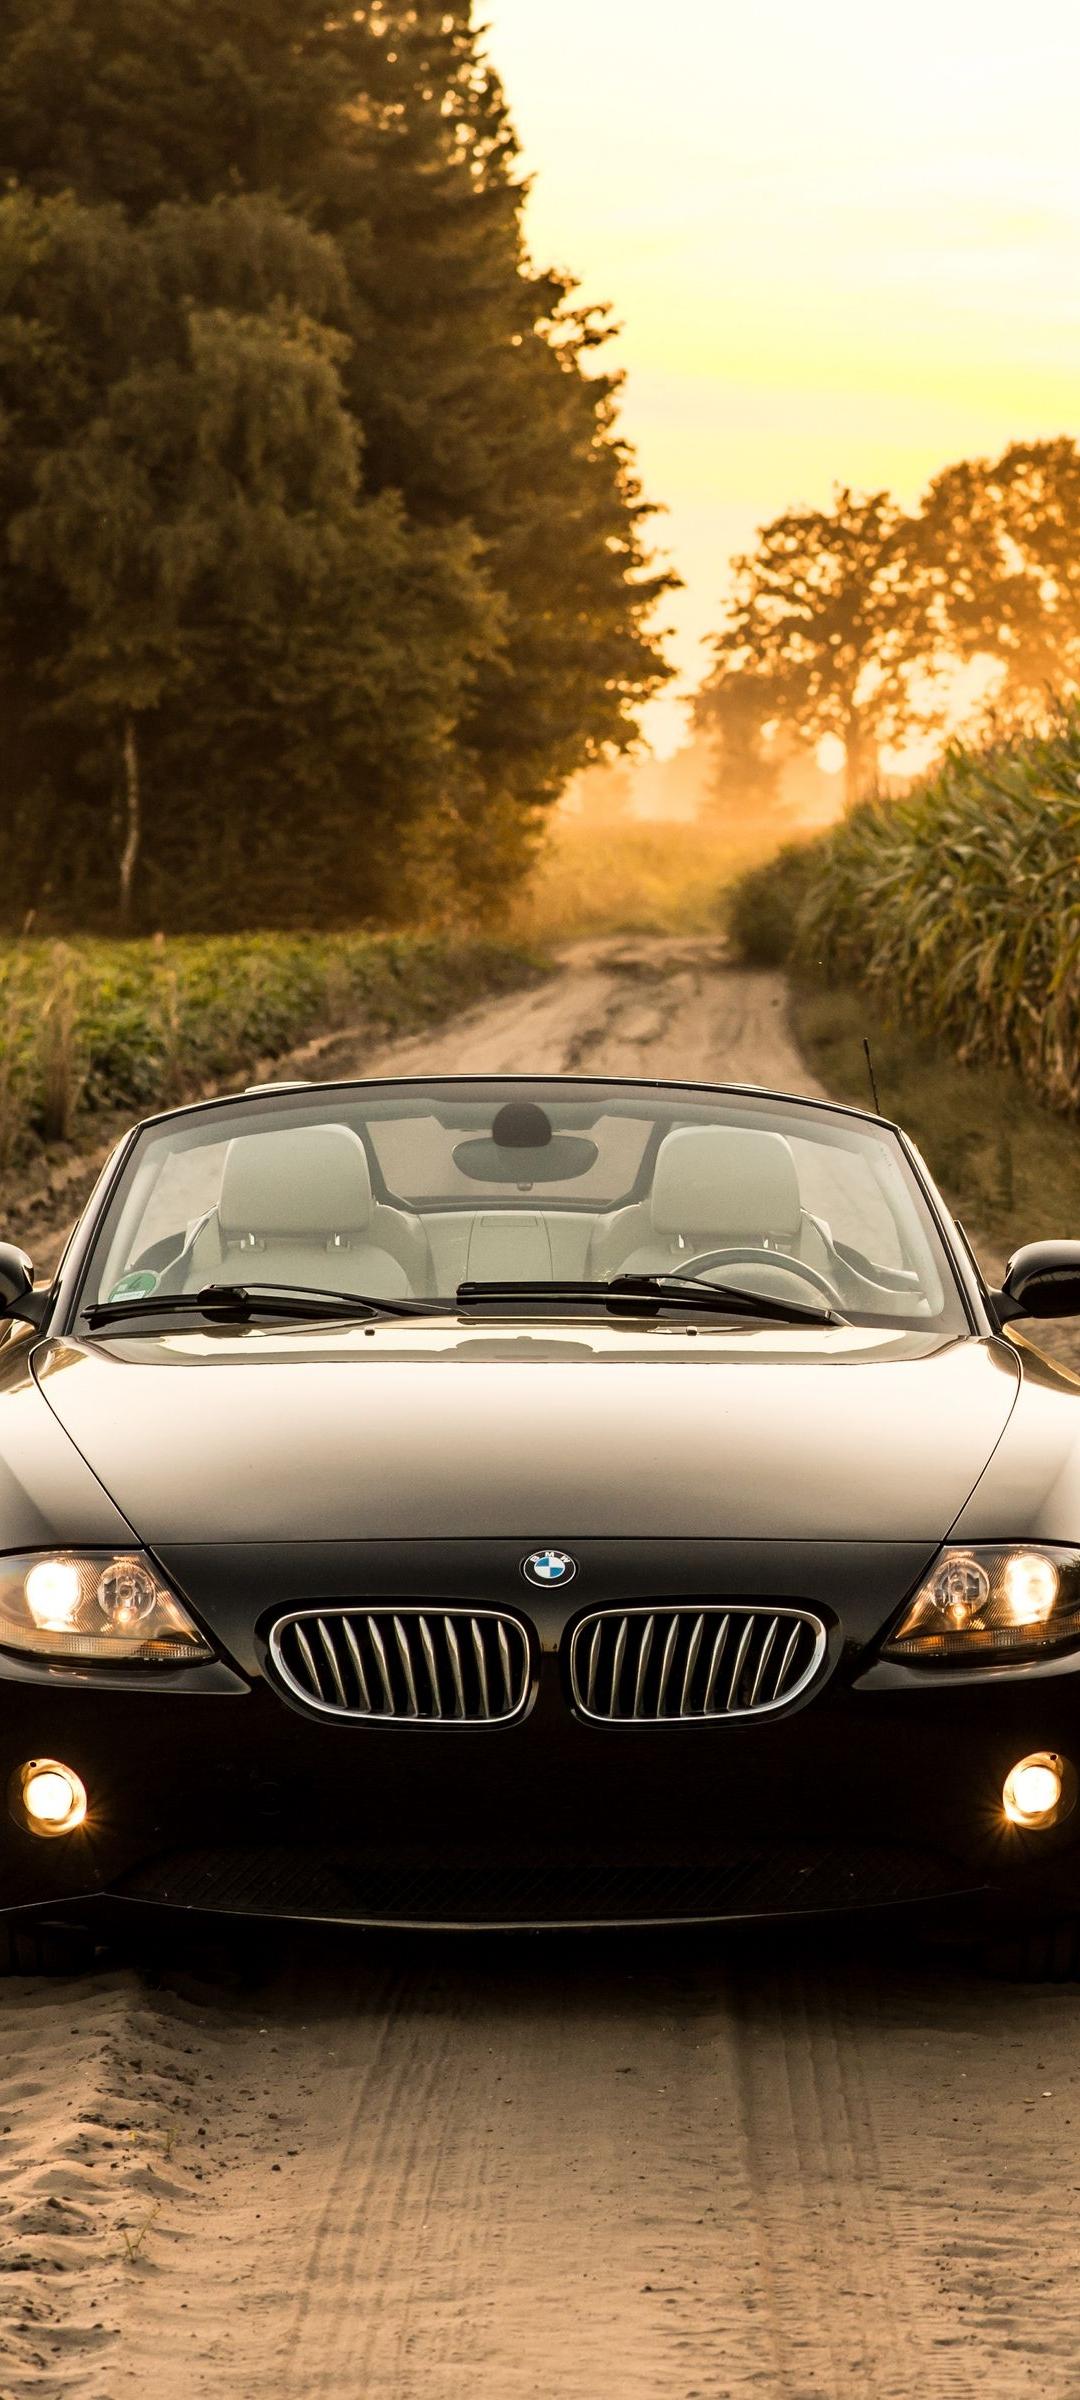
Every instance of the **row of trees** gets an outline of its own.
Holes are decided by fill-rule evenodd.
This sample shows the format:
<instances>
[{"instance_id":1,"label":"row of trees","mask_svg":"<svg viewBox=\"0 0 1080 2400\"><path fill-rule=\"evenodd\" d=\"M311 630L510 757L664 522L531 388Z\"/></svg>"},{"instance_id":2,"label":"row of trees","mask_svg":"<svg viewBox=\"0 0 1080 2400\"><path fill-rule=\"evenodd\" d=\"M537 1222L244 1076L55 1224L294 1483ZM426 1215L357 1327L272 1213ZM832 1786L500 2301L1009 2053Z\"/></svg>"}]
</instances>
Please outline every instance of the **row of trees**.
<instances>
[{"instance_id":1,"label":"row of trees","mask_svg":"<svg viewBox=\"0 0 1080 2400\"><path fill-rule=\"evenodd\" d=\"M957 668L978 660L987 667L988 710L997 731L1033 726L1080 684L1080 451L1070 438L1011 446L997 462L960 462L935 478L916 512L905 514L885 491L865 496L840 488L830 510L793 509L764 528L753 553L735 561L734 588L726 623L714 642L715 665L696 702L697 726L719 746L719 775L739 780L747 791L767 794L779 735L814 743L829 733L843 744L849 801L875 783L881 749L946 726Z\"/></svg>"},{"instance_id":2,"label":"row of trees","mask_svg":"<svg viewBox=\"0 0 1080 2400\"><path fill-rule=\"evenodd\" d=\"M632 741L637 708L668 674L650 621L669 579L649 565L642 494L616 419L618 381L597 360L610 327L561 277L532 270L523 249L518 151L498 81L481 51L469 0L385 0L331 16L324 0L79 0L4 0L0 12L0 149L9 181L0 211L0 686L5 724L4 914L93 922L214 925L385 917L422 893L481 903L521 866L542 810L583 763Z\"/></svg>"}]
</instances>

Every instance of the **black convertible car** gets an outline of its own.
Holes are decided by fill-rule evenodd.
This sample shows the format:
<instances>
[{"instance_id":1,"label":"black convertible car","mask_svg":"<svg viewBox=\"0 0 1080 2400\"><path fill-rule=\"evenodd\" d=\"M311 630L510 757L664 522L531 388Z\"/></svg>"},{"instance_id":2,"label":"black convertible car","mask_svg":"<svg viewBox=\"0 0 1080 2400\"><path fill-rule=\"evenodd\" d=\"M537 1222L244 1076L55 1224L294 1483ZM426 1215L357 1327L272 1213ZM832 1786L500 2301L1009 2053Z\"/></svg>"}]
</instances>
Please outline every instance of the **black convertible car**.
<instances>
[{"instance_id":1,"label":"black convertible car","mask_svg":"<svg viewBox=\"0 0 1080 2400\"><path fill-rule=\"evenodd\" d=\"M662 1924L907 1905L1067 1922L1080 1901L1080 1383L1012 1332L1013 1320L1080 1311L1080 1243L1032 1245L992 1293L904 1133L863 1112L750 1089L608 1080L476 1078L263 1087L143 1122L109 1161L47 1293L18 1249L0 1250L0 1747L7 1802L0 1851L0 1950L8 1967L35 1963L65 1927L96 1933L147 1910L441 1928Z\"/></svg>"}]
</instances>

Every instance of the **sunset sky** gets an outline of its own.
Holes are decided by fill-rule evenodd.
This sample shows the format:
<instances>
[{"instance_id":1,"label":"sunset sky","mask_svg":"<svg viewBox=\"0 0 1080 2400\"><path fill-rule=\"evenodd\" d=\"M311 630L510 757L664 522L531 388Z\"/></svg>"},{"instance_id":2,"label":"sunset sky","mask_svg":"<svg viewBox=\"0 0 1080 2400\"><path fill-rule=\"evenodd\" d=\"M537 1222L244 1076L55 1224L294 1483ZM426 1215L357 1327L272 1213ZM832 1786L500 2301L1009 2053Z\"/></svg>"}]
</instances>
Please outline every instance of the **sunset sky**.
<instances>
[{"instance_id":1,"label":"sunset sky","mask_svg":"<svg viewBox=\"0 0 1080 2400\"><path fill-rule=\"evenodd\" d=\"M994 453L1011 438L1080 431L1080 19L1076 0L906 0L903 10L871 11L864 0L672 0L487 0L481 10L535 183L529 226L537 259L573 268L589 296L611 299L625 328L619 355L629 374L624 415L650 494L669 508L660 531L689 587L678 604L678 656L691 685L703 666L701 639L718 618L728 556L790 502L826 503L837 479L913 499L931 472L956 456ZM681 711L667 700L650 711L652 740L668 750L682 733Z\"/></svg>"}]
</instances>

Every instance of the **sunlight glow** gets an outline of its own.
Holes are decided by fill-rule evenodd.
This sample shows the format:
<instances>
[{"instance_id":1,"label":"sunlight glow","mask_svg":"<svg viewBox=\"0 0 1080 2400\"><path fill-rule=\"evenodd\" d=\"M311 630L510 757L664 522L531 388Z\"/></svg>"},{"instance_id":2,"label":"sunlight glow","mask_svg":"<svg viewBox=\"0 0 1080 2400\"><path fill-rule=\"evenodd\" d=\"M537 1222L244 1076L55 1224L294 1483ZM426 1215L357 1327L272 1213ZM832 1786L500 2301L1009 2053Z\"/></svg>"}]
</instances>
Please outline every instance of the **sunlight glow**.
<instances>
[{"instance_id":1,"label":"sunlight glow","mask_svg":"<svg viewBox=\"0 0 1080 2400\"><path fill-rule=\"evenodd\" d=\"M845 765L845 753L843 744L837 736L831 733L823 736L816 746L816 762L822 772L830 776L842 773Z\"/></svg>"},{"instance_id":2,"label":"sunlight glow","mask_svg":"<svg viewBox=\"0 0 1080 2400\"><path fill-rule=\"evenodd\" d=\"M1080 152L1074 136L1080 21L1071 0L1034 0L1020 19L1007 0L911 0L902 20L840 0L815 13L785 0L693 0L662 14L646 0L489 0L490 43L535 180L528 219L536 258L572 268L590 298L609 299L623 328L618 354L629 375L623 415L650 495L671 511L657 528L690 587L672 606L680 661L694 682L706 663L702 639L716 623L729 555L791 502L827 503L834 482L892 490L909 503L936 469L962 456L994 455L1010 441L1074 430L1080 374ZM661 747L678 745L680 711L667 699L650 713Z\"/></svg>"}]
</instances>

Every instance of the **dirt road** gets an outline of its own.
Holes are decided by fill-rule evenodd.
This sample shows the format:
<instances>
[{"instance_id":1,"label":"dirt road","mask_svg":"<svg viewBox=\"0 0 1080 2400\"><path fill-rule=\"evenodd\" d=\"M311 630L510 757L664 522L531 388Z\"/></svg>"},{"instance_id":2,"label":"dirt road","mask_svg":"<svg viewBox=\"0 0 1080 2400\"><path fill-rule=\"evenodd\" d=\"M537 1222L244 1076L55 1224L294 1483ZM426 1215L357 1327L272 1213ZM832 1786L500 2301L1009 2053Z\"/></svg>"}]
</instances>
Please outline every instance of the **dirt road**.
<instances>
[{"instance_id":1,"label":"dirt road","mask_svg":"<svg viewBox=\"0 0 1080 2400\"><path fill-rule=\"evenodd\" d=\"M784 984L778 975L730 969L720 945L694 940L648 938L583 944L565 954L563 971L552 980L516 996L481 1005L444 1028L378 1051L361 1069L348 1036L322 1049L318 1072L604 1072L632 1075L717 1076L818 1093L787 1033Z\"/></svg>"},{"instance_id":2,"label":"dirt road","mask_svg":"<svg viewBox=\"0 0 1080 2400\"><path fill-rule=\"evenodd\" d=\"M992 1985L942 1958L818 1931L795 1935L454 1943L290 1937L259 1963L209 1979L123 1967L78 1984L0 1986L4 2066L0 2131L0 2400L597 2400L1027 2400L1075 2400L1080 2391L1080 1993ZM806 1089L774 979L724 972L701 945L624 943L578 956L560 980L377 1057L324 1046L319 1068L597 1068L728 1075Z\"/></svg>"}]
</instances>

